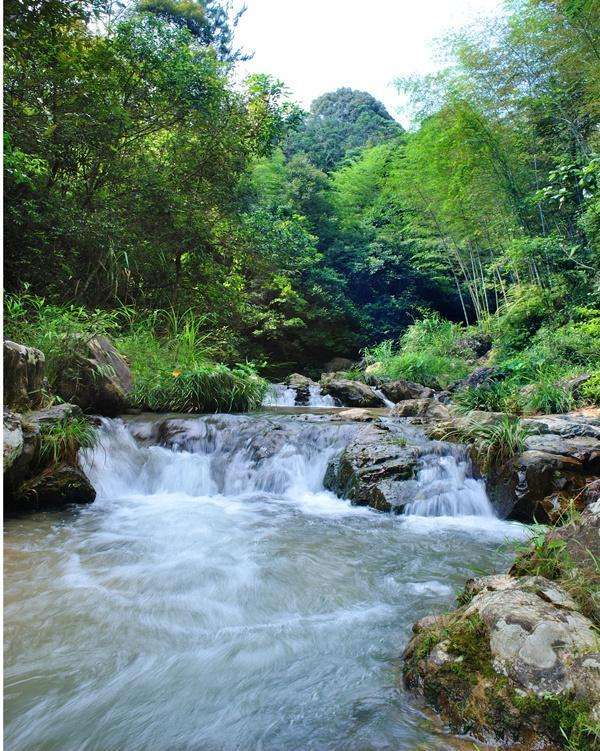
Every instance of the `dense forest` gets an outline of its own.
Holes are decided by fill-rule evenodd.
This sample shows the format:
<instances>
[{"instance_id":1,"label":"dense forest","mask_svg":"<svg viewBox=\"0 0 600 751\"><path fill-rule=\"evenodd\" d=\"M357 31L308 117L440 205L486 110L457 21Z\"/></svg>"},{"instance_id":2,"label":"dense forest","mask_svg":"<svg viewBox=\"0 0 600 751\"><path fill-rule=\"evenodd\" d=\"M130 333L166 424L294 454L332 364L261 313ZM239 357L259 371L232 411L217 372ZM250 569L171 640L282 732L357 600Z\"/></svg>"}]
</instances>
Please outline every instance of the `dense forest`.
<instances>
[{"instance_id":1,"label":"dense forest","mask_svg":"<svg viewBox=\"0 0 600 751\"><path fill-rule=\"evenodd\" d=\"M48 338L65 327L100 328L117 337L137 370L204 367L209 362L254 364L265 372L315 371L332 356L361 357L390 373L441 384L465 373L490 340L510 383L465 398L504 408L524 382L536 381L543 396L554 403L571 398L556 383L560 376L598 368L600 332L600 195L597 190L600 171L600 7L597 0L514 0L504 16L445 40L448 66L436 75L396 82L410 99L414 126L406 132L370 94L345 88L322 95L306 113L289 101L284 83L265 74L237 82L238 63L246 54L234 45L237 17L216 1L142 0L136 3L67 0L9 1L5 4L5 268L7 333L51 349ZM600 375L587 384L588 398L598 398Z\"/></svg>"}]
</instances>

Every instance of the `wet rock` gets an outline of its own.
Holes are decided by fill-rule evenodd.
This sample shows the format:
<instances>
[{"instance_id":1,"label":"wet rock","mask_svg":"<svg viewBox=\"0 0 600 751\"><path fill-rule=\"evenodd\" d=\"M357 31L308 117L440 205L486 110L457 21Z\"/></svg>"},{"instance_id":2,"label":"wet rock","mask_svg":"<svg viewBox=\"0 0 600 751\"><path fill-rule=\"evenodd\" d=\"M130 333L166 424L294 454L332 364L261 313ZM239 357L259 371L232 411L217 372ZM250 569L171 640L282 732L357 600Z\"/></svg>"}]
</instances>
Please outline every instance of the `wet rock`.
<instances>
[{"instance_id":1,"label":"wet rock","mask_svg":"<svg viewBox=\"0 0 600 751\"><path fill-rule=\"evenodd\" d=\"M339 412L337 417L347 420L362 422L369 422L375 419L374 415L366 409L360 408L351 408Z\"/></svg>"},{"instance_id":2,"label":"wet rock","mask_svg":"<svg viewBox=\"0 0 600 751\"><path fill-rule=\"evenodd\" d=\"M390 414L395 417L418 417L420 423L435 422L448 419L450 417L450 413L447 407L434 398L421 398L417 399L409 399L398 402L392 409Z\"/></svg>"},{"instance_id":3,"label":"wet rock","mask_svg":"<svg viewBox=\"0 0 600 751\"><path fill-rule=\"evenodd\" d=\"M45 356L40 350L22 345L5 339L3 349L4 402L5 406L21 410L34 408L42 403L45 362Z\"/></svg>"},{"instance_id":4,"label":"wet rock","mask_svg":"<svg viewBox=\"0 0 600 751\"><path fill-rule=\"evenodd\" d=\"M371 387L364 383L336 377L322 379L321 384L322 392L330 395L336 398L343 406L368 408L369 407L384 407L385 405L381 397L377 395Z\"/></svg>"},{"instance_id":5,"label":"wet rock","mask_svg":"<svg viewBox=\"0 0 600 751\"><path fill-rule=\"evenodd\" d=\"M89 341L81 342L80 351L72 355L65 364L64 371L57 385L57 392L64 400L77 405L84 411L109 416L114 416L124 412L127 408L127 397L132 385L131 373L127 364L109 340L102 335Z\"/></svg>"},{"instance_id":6,"label":"wet rock","mask_svg":"<svg viewBox=\"0 0 600 751\"><path fill-rule=\"evenodd\" d=\"M3 466L4 472L10 469L21 454L23 449L23 436L21 415L6 411L3 414Z\"/></svg>"},{"instance_id":7,"label":"wet rock","mask_svg":"<svg viewBox=\"0 0 600 751\"><path fill-rule=\"evenodd\" d=\"M400 379L394 381L382 382L380 388L386 397L395 403L407 400L426 398L432 397L434 393L433 390L422 385L409 381Z\"/></svg>"},{"instance_id":8,"label":"wet rock","mask_svg":"<svg viewBox=\"0 0 600 751\"><path fill-rule=\"evenodd\" d=\"M380 511L400 510L406 502L403 484L414 476L420 454L419 449L412 445L406 445L406 441L398 434L382 430L378 425L368 425L361 429L350 441L340 456L330 462L324 479L324 486L342 497L349 499L355 505L368 505Z\"/></svg>"},{"instance_id":9,"label":"wet rock","mask_svg":"<svg viewBox=\"0 0 600 751\"><path fill-rule=\"evenodd\" d=\"M17 500L19 510L37 510L71 504L85 504L92 503L96 497L96 491L80 468L67 464L62 464L58 466L51 467L24 484L20 489Z\"/></svg>"},{"instance_id":10,"label":"wet rock","mask_svg":"<svg viewBox=\"0 0 600 751\"><path fill-rule=\"evenodd\" d=\"M525 442L525 450L506 466L493 471L488 479L488 491L493 503L502 515L522 521L548 523L554 522L573 497L579 496L587 484L600 473L600 443L597 439L581 436L569 438L549 433L548 434L529 436Z\"/></svg>"},{"instance_id":11,"label":"wet rock","mask_svg":"<svg viewBox=\"0 0 600 751\"><path fill-rule=\"evenodd\" d=\"M540 576L511 577L505 574L468 581L460 600L466 604L454 612L418 622L413 629L414 635L405 651L403 673L407 686L419 692L439 711L455 732L467 732L484 741L498 743L528 742L527 748L546 748L550 744L563 742L561 718L549 723L548 718L560 706L568 713L572 705L580 712L587 708L592 718L600 707L600 646L593 622L582 614L574 598L561 586Z\"/></svg>"},{"instance_id":12,"label":"wet rock","mask_svg":"<svg viewBox=\"0 0 600 751\"><path fill-rule=\"evenodd\" d=\"M318 384L309 378L297 373L293 373L285 380L285 384L296 391L295 404L298 406L308 405L310 401L310 391L311 387L318 387Z\"/></svg>"}]
</instances>

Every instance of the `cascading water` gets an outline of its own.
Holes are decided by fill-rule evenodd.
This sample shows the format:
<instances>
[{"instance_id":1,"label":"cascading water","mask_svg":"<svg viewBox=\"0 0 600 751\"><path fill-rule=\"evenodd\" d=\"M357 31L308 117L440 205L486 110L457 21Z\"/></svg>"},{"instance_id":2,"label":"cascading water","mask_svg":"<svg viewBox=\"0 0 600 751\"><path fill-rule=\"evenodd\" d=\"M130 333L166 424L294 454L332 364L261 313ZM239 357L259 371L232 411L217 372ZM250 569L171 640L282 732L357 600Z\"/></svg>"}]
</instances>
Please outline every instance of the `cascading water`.
<instances>
[{"instance_id":1,"label":"cascading water","mask_svg":"<svg viewBox=\"0 0 600 751\"><path fill-rule=\"evenodd\" d=\"M291 407L296 405L297 390L282 383L270 384L267 392L263 400L263 406L276 407ZM308 404L304 405L310 407L336 407L336 401L332 396L323 394L319 385L315 384L309 386L309 395Z\"/></svg>"},{"instance_id":2,"label":"cascading water","mask_svg":"<svg viewBox=\"0 0 600 751\"><path fill-rule=\"evenodd\" d=\"M315 385L309 387L309 407L332 407L336 406L336 400L330 395L326 395L322 393L320 386Z\"/></svg>"},{"instance_id":3,"label":"cascading water","mask_svg":"<svg viewBox=\"0 0 600 751\"><path fill-rule=\"evenodd\" d=\"M295 406L296 393L295 389L289 387L285 384L281 383L269 384L269 387L262 402L263 406Z\"/></svg>"},{"instance_id":4,"label":"cascading water","mask_svg":"<svg viewBox=\"0 0 600 751\"><path fill-rule=\"evenodd\" d=\"M386 408L391 408L395 406L395 403L386 397L384 393L379 389L373 387L373 392L379 397Z\"/></svg>"},{"instance_id":5,"label":"cascading water","mask_svg":"<svg viewBox=\"0 0 600 751\"><path fill-rule=\"evenodd\" d=\"M99 494L89 507L33 515L5 523L5 743L13 751L213 751L280 750L337 751L412 751L417 747L448 751L454 744L419 713L389 669L407 641L414 619L452 606L453 594L475 568L491 570L509 561L506 537L523 535L522 528L481 513L481 485L469 477L465 456L425 442L410 515L396 516L356 507L322 489L326 464L360 426L315 415L273 415L167 418L148 417L103 421L100 444L81 458ZM422 513L466 513L470 516L418 516Z\"/></svg>"}]
</instances>

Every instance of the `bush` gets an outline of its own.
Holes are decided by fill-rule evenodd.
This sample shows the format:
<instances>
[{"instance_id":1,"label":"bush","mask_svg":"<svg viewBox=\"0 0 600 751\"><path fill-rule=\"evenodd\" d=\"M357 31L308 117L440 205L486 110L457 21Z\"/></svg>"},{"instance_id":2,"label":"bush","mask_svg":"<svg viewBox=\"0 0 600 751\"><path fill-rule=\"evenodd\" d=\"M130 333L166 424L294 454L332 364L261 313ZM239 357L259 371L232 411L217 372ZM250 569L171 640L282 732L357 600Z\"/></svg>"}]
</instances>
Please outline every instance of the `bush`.
<instances>
[{"instance_id":1,"label":"bush","mask_svg":"<svg viewBox=\"0 0 600 751\"><path fill-rule=\"evenodd\" d=\"M56 383L60 375L76 356L83 351L83 344L101 334L113 335L119 326L119 315L116 311L109 312L101 310L89 311L82 307L70 304L61 306L48 303L44 298L25 293L6 295L5 300L5 336L18 342L41 350L45 356L46 376L51 387Z\"/></svg>"}]
</instances>

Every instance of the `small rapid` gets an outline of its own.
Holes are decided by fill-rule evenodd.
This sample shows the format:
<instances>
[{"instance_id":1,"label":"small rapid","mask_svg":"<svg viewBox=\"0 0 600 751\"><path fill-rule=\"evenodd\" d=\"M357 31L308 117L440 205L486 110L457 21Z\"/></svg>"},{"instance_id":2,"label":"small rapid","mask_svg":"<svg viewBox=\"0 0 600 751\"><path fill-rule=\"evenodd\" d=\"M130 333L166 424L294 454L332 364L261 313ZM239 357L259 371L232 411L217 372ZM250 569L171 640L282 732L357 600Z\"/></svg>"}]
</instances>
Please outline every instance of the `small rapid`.
<instances>
[{"instance_id":1,"label":"small rapid","mask_svg":"<svg viewBox=\"0 0 600 751\"><path fill-rule=\"evenodd\" d=\"M263 406L274 407L292 407L297 405L297 390L282 383L274 383L269 385L267 392L263 400ZM332 407L337 406L336 400L331 396L322 393L321 387L317 384L313 384L308 387L308 401L303 406L311 408L322 407Z\"/></svg>"},{"instance_id":2,"label":"small rapid","mask_svg":"<svg viewBox=\"0 0 600 751\"><path fill-rule=\"evenodd\" d=\"M474 571L505 567L512 556L507 540L524 537L523 527L498 520L489 510L482 482L471 477L465 455L424 442L413 493L414 504L405 515L384 514L352 505L322 487L327 463L340 452L358 426L321 415L266 414L163 418L148 416L103 421L98 445L80 458L99 494L91 506L37 514L5 522L5 742L12 751L243 751L285 751L444 750L455 748L453 741L423 715L402 688L394 669L416 618L451 607L457 588Z\"/></svg>"}]
</instances>

